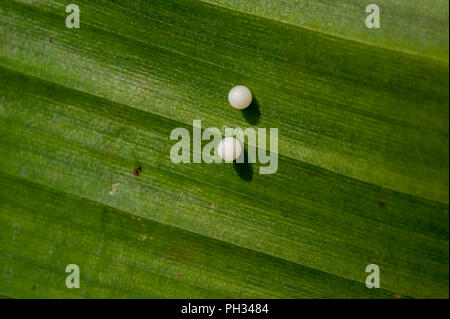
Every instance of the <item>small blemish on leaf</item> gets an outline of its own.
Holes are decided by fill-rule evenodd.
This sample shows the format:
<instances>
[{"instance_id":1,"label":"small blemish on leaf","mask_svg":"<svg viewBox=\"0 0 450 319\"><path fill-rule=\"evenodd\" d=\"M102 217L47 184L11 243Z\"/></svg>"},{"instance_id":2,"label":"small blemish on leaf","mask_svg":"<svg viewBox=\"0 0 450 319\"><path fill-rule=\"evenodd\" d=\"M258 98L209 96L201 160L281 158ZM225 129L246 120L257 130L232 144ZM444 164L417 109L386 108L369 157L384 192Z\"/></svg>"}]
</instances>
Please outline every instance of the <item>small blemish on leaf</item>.
<instances>
[{"instance_id":1,"label":"small blemish on leaf","mask_svg":"<svg viewBox=\"0 0 450 319\"><path fill-rule=\"evenodd\" d=\"M141 173L142 169L142 167L140 166L136 168L133 170L133 175L137 177Z\"/></svg>"},{"instance_id":2,"label":"small blemish on leaf","mask_svg":"<svg viewBox=\"0 0 450 319\"><path fill-rule=\"evenodd\" d=\"M387 204L385 202L381 201L379 203L379 207L382 209L386 209L387 208Z\"/></svg>"},{"instance_id":3,"label":"small blemish on leaf","mask_svg":"<svg viewBox=\"0 0 450 319\"><path fill-rule=\"evenodd\" d=\"M116 192L119 185L119 183L114 183L116 184L112 184L111 191L110 189L109 195L112 195L116 193L114 192Z\"/></svg>"}]
</instances>

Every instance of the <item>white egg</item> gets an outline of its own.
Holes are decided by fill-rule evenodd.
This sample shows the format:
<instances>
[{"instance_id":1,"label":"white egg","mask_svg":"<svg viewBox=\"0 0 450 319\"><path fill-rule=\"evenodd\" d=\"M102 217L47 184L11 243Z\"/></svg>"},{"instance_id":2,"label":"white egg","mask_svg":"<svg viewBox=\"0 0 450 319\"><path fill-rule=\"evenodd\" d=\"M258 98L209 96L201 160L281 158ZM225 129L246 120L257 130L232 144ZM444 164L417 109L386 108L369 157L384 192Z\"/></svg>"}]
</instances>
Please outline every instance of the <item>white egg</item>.
<instances>
[{"instance_id":1,"label":"white egg","mask_svg":"<svg viewBox=\"0 0 450 319\"><path fill-rule=\"evenodd\" d=\"M218 148L218 153L220 157L226 161L232 161L238 158L241 154L243 149L241 143L236 139L232 137L226 137L219 143Z\"/></svg>"},{"instance_id":2,"label":"white egg","mask_svg":"<svg viewBox=\"0 0 450 319\"><path fill-rule=\"evenodd\" d=\"M228 97L229 102L231 105L233 107L240 110L247 108L251 103L253 98L251 92L247 87L243 86L236 86L230 90Z\"/></svg>"}]
</instances>

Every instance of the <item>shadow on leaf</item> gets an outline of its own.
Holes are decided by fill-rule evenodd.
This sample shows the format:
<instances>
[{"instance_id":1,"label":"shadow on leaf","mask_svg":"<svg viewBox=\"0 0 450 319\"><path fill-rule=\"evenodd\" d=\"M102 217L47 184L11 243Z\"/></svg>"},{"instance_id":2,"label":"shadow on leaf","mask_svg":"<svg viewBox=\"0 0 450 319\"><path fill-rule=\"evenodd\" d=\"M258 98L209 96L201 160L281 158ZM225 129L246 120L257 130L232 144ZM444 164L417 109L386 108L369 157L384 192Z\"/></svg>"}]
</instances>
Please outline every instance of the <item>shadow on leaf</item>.
<instances>
[{"instance_id":1,"label":"shadow on leaf","mask_svg":"<svg viewBox=\"0 0 450 319\"><path fill-rule=\"evenodd\" d=\"M237 163L235 160L233 163L234 168L236 172L242 180L246 182L250 182L253 178L253 168L251 163L248 163L248 153L246 149L244 147L244 163Z\"/></svg>"},{"instance_id":2,"label":"shadow on leaf","mask_svg":"<svg viewBox=\"0 0 450 319\"><path fill-rule=\"evenodd\" d=\"M258 101L254 96L252 102L246 109L242 110L242 113L244 117L249 124L254 125L258 124L260 120L261 114Z\"/></svg>"}]
</instances>

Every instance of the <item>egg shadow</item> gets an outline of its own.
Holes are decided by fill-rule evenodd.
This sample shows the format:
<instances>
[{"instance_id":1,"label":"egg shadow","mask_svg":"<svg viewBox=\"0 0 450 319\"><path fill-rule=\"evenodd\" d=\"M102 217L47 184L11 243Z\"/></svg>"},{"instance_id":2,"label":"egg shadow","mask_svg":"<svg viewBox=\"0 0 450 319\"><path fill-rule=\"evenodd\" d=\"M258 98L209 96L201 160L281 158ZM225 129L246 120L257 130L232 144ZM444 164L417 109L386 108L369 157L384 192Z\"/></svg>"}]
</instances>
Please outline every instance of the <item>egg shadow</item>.
<instances>
[{"instance_id":1,"label":"egg shadow","mask_svg":"<svg viewBox=\"0 0 450 319\"><path fill-rule=\"evenodd\" d=\"M253 168L251 163L248 163L248 153L246 149L244 147L244 163L237 163L235 159L235 161L233 161L233 165L236 172L242 180L246 182L250 182L253 178Z\"/></svg>"},{"instance_id":2,"label":"egg shadow","mask_svg":"<svg viewBox=\"0 0 450 319\"><path fill-rule=\"evenodd\" d=\"M242 110L242 113L247 122L252 125L255 125L259 123L261 115L259 104L255 96L253 98L252 102L246 109Z\"/></svg>"}]
</instances>

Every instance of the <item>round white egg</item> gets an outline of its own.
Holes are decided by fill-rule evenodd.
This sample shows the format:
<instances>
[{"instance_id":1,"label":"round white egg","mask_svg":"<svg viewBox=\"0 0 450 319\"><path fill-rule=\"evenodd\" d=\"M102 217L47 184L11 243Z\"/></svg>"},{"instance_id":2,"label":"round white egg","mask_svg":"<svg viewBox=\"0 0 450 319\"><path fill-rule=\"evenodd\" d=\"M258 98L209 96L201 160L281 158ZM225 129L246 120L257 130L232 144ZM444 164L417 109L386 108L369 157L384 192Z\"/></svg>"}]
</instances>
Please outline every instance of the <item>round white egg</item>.
<instances>
[{"instance_id":1,"label":"round white egg","mask_svg":"<svg viewBox=\"0 0 450 319\"><path fill-rule=\"evenodd\" d=\"M240 110L247 108L251 103L253 98L251 92L247 87L243 86L236 86L230 90L228 97L229 102L231 105L233 107Z\"/></svg>"},{"instance_id":2,"label":"round white egg","mask_svg":"<svg viewBox=\"0 0 450 319\"><path fill-rule=\"evenodd\" d=\"M238 158L241 154L243 149L241 143L236 139L232 137L226 137L219 143L218 148L218 153L220 157L226 161L232 161Z\"/></svg>"}]
</instances>

